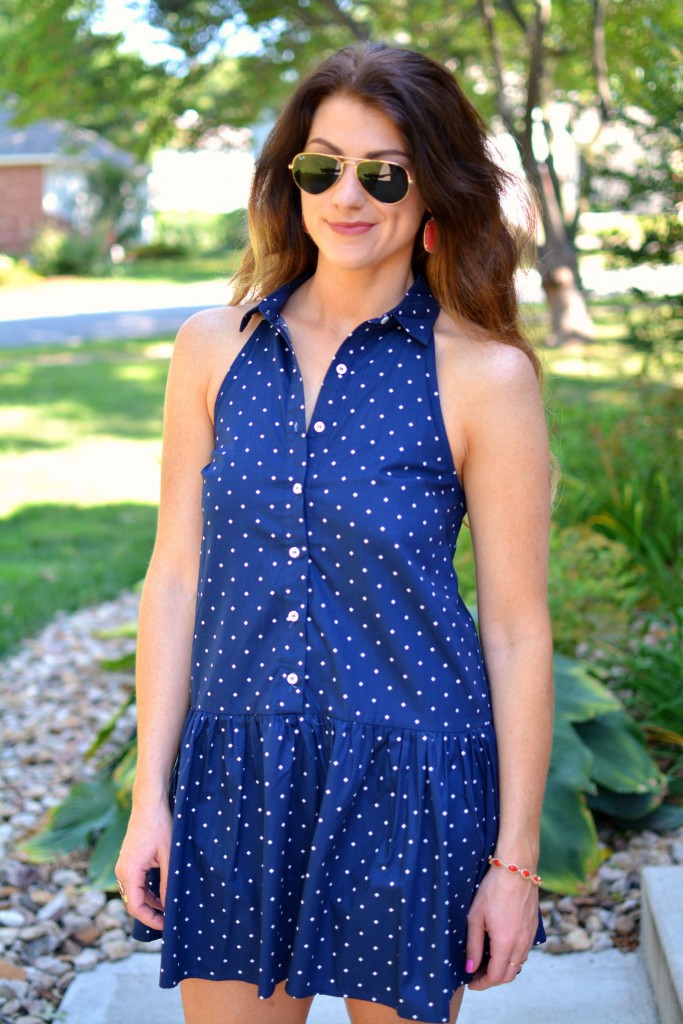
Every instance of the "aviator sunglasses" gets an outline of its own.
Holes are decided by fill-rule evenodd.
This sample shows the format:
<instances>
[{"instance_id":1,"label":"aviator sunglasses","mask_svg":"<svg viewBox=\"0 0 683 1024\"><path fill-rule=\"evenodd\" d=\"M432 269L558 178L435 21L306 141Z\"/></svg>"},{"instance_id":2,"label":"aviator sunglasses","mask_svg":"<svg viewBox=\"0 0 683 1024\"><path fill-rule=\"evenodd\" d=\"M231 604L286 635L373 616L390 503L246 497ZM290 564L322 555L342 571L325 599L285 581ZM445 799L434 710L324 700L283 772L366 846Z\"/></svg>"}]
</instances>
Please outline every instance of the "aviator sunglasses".
<instances>
[{"instance_id":1,"label":"aviator sunglasses","mask_svg":"<svg viewBox=\"0 0 683 1024\"><path fill-rule=\"evenodd\" d=\"M295 156L289 166L296 184L303 192L314 195L322 194L334 186L340 179L346 164L353 166L356 177L362 187L373 199L386 204L396 204L402 202L407 196L410 187L414 182L404 167L399 164L383 160L355 158L303 152Z\"/></svg>"}]
</instances>

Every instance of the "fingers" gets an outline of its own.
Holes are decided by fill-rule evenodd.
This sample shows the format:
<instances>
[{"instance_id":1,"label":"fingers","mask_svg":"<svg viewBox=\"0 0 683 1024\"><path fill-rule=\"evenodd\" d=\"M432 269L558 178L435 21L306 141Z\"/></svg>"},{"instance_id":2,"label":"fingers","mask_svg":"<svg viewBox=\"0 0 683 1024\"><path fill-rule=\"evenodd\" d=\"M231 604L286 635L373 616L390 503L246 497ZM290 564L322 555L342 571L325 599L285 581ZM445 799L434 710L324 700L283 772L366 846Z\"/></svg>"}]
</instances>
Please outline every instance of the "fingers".
<instances>
[{"instance_id":1,"label":"fingers","mask_svg":"<svg viewBox=\"0 0 683 1024\"><path fill-rule=\"evenodd\" d=\"M160 881L160 887L161 908L165 907L167 886L170 850L159 857Z\"/></svg>"},{"instance_id":2,"label":"fingers","mask_svg":"<svg viewBox=\"0 0 683 1024\"><path fill-rule=\"evenodd\" d=\"M156 930L161 930L163 926L163 909L160 899L147 889L146 884L141 887L134 884L128 889L124 880L119 880L121 896L128 914L150 928Z\"/></svg>"},{"instance_id":3,"label":"fingers","mask_svg":"<svg viewBox=\"0 0 683 1024\"><path fill-rule=\"evenodd\" d=\"M492 955L473 978L468 987L473 990L482 991L492 987L513 982L521 972L526 960L526 953L519 953L510 957L503 955Z\"/></svg>"},{"instance_id":4,"label":"fingers","mask_svg":"<svg viewBox=\"0 0 683 1024\"><path fill-rule=\"evenodd\" d=\"M486 935L483 920L475 914L471 914L468 920L466 947L466 960L465 969L467 973L475 976L486 967L484 954Z\"/></svg>"},{"instance_id":5,"label":"fingers","mask_svg":"<svg viewBox=\"0 0 683 1024\"><path fill-rule=\"evenodd\" d=\"M160 931L163 926L163 905L160 898L149 887L147 883L147 869L139 868L133 872L129 871L119 862L116 867L116 874L120 894L128 914L150 928Z\"/></svg>"}]
</instances>

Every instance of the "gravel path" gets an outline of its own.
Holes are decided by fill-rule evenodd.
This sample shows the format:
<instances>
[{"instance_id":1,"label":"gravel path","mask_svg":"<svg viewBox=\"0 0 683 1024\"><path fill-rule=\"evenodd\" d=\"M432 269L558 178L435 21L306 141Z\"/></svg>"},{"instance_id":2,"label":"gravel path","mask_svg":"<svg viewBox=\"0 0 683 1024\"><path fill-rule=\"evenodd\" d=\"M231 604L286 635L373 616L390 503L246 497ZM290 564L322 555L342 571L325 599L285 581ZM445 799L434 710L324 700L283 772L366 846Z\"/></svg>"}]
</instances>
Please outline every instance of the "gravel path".
<instances>
[{"instance_id":1,"label":"gravel path","mask_svg":"<svg viewBox=\"0 0 683 1024\"><path fill-rule=\"evenodd\" d=\"M136 943L129 937L130 922L118 897L82 888L87 878L84 855L75 853L53 864L29 865L16 845L42 821L47 810L62 799L72 784L91 776L97 767L83 757L95 734L120 705L132 683L130 675L102 671L100 662L129 652L134 642L130 638L101 636L102 632L136 620L138 596L127 592L115 601L58 618L41 633L0 663L0 705L3 711L0 763L0 1024L51 1022L65 990L77 971L91 970L99 961L123 959L136 949L152 952L157 945ZM640 906L639 869L645 864L683 864L683 828L675 834L642 833L628 840L611 832L601 834L606 859L583 897L544 898L541 904L549 938L545 948L549 953L634 947L638 941ZM112 738L112 744L131 729L134 713L132 708Z\"/></svg>"}]
</instances>

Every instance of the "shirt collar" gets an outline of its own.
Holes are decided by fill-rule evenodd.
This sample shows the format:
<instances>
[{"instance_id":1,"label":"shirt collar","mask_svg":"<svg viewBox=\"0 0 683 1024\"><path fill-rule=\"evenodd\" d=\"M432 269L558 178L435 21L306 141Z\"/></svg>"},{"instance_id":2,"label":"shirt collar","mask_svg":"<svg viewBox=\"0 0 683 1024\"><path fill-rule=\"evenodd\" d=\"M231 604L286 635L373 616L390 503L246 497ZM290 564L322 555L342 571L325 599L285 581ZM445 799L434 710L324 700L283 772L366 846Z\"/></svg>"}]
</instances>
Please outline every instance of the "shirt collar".
<instances>
[{"instance_id":1,"label":"shirt collar","mask_svg":"<svg viewBox=\"0 0 683 1024\"><path fill-rule=\"evenodd\" d=\"M402 327L415 340L426 346L432 343L434 323L440 311L438 303L430 291L424 278L418 275L409 290L397 305L386 313L367 322L375 324L386 324L391 320ZM244 330L254 314L258 312L272 325L277 326L283 306L289 297L309 275L298 277L277 289L247 311L241 321L240 331Z\"/></svg>"}]
</instances>

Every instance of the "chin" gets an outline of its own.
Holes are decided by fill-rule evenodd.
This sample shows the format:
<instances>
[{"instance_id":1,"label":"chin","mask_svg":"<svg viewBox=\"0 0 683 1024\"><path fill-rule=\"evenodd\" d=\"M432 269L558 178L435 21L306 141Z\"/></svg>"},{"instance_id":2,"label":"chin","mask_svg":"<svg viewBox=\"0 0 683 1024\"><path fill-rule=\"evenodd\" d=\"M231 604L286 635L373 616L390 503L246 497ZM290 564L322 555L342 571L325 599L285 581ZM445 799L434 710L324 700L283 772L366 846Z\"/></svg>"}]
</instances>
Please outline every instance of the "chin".
<instances>
[{"instance_id":1,"label":"chin","mask_svg":"<svg viewBox=\"0 0 683 1024\"><path fill-rule=\"evenodd\" d=\"M360 246L354 250L350 248L342 249L327 246L319 247L319 259L340 270L347 271L361 271L375 268L379 269L383 264L389 264L400 262L405 259L411 261L413 243L411 239L410 245L401 249L393 249L389 252L379 252L375 249L363 251L359 251Z\"/></svg>"}]
</instances>

